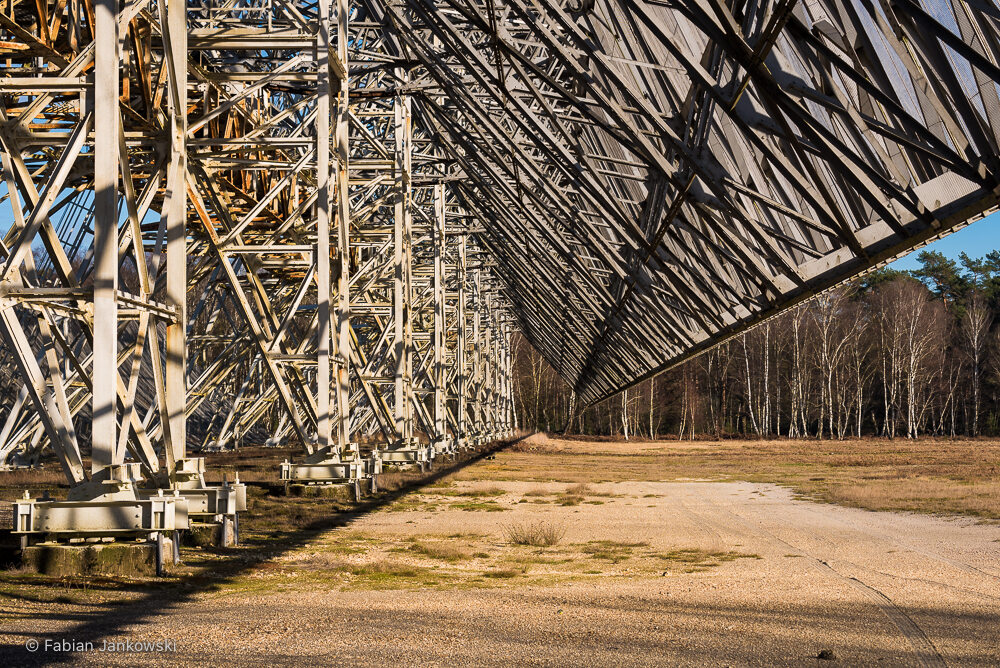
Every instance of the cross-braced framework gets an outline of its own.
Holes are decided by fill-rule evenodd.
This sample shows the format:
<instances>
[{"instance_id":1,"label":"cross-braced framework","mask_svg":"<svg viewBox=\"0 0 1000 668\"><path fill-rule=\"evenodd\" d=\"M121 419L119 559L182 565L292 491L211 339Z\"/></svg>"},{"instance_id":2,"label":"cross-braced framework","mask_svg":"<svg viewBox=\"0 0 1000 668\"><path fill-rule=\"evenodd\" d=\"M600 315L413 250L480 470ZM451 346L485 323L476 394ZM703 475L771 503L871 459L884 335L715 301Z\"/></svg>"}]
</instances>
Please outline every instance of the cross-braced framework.
<instances>
[{"instance_id":1,"label":"cross-braced framework","mask_svg":"<svg viewBox=\"0 0 1000 668\"><path fill-rule=\"evenodd\" d=\"M0 461L32 459L46 446L56 453L80 501L169 499L152 490L185 490L187 497L211 497L202 460L188 456L188 446L228 447L247 437L300 443L304 458L281 468L285 480L355 480L376 473L383 462L427 463L434 455L508 434L513 428L510 334L519 329L588 404L698 353L804 299L992 211L1000 193L1000 9L994 0L780 0L734 4L718 0L131 0L3 0L0 4L0 126L5 234L0 245L0 326L8 396L0 439ZM235 500L205 502L199 513L220 515L240 505L238 490ZM85 472L80 442L91 440L92 470Z\"/></svg>"}]
</instances>

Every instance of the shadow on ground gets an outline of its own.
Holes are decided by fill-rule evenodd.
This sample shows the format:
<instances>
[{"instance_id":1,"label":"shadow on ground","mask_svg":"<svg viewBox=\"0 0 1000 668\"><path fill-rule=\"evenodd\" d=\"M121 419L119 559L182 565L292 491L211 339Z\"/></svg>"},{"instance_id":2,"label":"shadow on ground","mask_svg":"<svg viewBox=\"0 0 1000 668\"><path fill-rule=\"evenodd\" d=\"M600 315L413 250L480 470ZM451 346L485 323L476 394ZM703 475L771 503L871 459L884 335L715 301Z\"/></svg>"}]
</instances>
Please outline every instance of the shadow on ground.
<instances>
[{"instance_id":1,"label":"shadow on ground","mask_svg":"<svg viewBox=\"0 0 1000 668\"><path fill-rule=\"evenodd\" d=\"M281 541L242 547L239 551L229 551L233 558L221 560L212 577L196 576L169 583L120 583L108 578L88 578L87 587L94 590L145 593L139 600L95 603L73 603L80 611L45 615L46 621L64 621L75 625L57 633L25 634L22 630L0 629L0 638L16 635L28 635L43 648L31 653L23 643L0 643L0 666L33 666L75 662L77 655L72 651L44 651L45 640L68 640L82 644L91 643L96 648L103 647L103 639L114 636L127 626L145 622L150 623L174 607L189 601L196 595L224 584L263 561L270 560L303 546L325 531L349 525L361 517L393 503L414 489L431 484L461 469L478 462L515 443L520 439L497 442L480 451L459 456L455 460L412 478L396 490L383 492L357 505L354 510L325 516L295 530L283 532ZM3 593L2 597L37 602L44 600L23 592L15 594ZM51 583L53 579L41 576L23 580L25 585Z\"/></svg>"}]
</instances>

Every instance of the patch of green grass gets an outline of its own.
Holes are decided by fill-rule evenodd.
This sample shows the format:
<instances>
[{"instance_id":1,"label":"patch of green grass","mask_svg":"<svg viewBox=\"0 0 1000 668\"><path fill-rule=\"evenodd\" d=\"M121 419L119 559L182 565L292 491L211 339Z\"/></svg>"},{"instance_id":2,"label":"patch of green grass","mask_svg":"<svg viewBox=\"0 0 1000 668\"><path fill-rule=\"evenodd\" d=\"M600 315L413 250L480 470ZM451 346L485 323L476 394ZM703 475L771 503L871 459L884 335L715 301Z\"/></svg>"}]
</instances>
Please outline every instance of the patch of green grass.
<instances>
[{"instance_id":1,"label":"patch of green grass","mask_svg":"<svg viewBox=\"0 0 1000 668\"><path fill-rule=\"evenodd\" d=\"M129 585L101 577L90 576L58 577L41 575L13 568L10 572L0 572L0 602L6 600L13 601L18 600L39 603L74 604L92 604L131 599L135 594L125 590Z\"/></svg>"},{"instance_id":2,"label":"patch of green grass","mask_svg":"<svg viewBox=\"0 0 1000 668\"><path fill-rule=\"evenodd\" d=\"M327 571L340 570L345 567L345 562L341 559L335 556L336 552L332 553L325 552L317 552L301 555L286 564L302 571ZM281 568L280 564L269 563L257 568L259 574L266 575L264 571Z\"/></svg>"},{"instance_id":3,"label":"patch of green grass","mask_svg":"<svg viewBox=\"0 0 1000 668\"><path fill-rule=\"evenodd\" d=\"M501 579L511 579L522 573L522 571L515 569L498 569L500 570L495 570L484 572L483 575L488 578Z\"/></svg>"},{"instance_id":4,"label":"patch of green grass","mask_svg":"<svg viewBox=\"0 0 1000 668\"><path fill-rule=\"evenodd\" d=\"M281 591L288 585L297 581L292 575L281 573L276 573L265 578L256 575L240 576L227 581L214 583L206 589L220 596L239 594L255 594L272 592L276 590Z\"/></svg>"},{"instance_id":5,"label":"patch of green grass","mask_svg":"<svg viewBox=\"0 0 1000 668\"><path fill-rule=\"evenodd\" d=\"M377 540L360 532L351 532L349 533L334 533L331 540L324 542L324 550L331 553L344 555L351 554L359 554L366 553L370 548L371 544L376 543Z\"/></svg>"},{"instance_id":6,"label":"patch of green grass","mask_svg":"<svg viewBox=\"0 0 1000 668\"><path fill-rule=\"evenodd\" d=\"M391 512L435 512L438 508L437 504L423 500L418 495L410 495L398 500L387 507L387 510Z\"/></svg>"},{"instance_id":7,"label":"patch of green grass","mask_svg":"<svg viewBox=\"0 0 1000 668\"><path fill-rule=\"evenodd\" d=\"M434 559L450 562L455 562L470 558L467 553L455 546L447 543L425 543L415 542L408 547L409 551L418 554Z\"/></svg>"},{"instance_id":8,"label":"patch of green grass","mask_svg":"<svg viewBox=\"0 0 1000 668\"><path fill-rule=\"evenodd\" d=\"M440 572L434 569L389 561L377 561L364 564L351 566L345 570L352 577L345 585L345 589L402 589L414 587L422 588L455 581L455 575Z\"/></svg>"},{"instance_id":9,"label":"patch of green grass","mask_svg":"<svg viewBox=\"0 0 1000 668\"><path fill-rule=\"evenodd\" d=\"M575 561L573 558L557 558L542 556L538 554L531 554L508 558L506 561L509 563L522 564L532 564L553 565L566 564Z\"/></svg>"},{"instance_id":10,"label":"patch of green grass","mask_svg":"<svg viewBox=\"0 0 1000 668\"><path fill-rule=\"evenodd\" d=\"M415 577L425 571L426 569L409 565L380 561L354 566L349 569L350 573L357 576L372 576L411 577Z\"/></svg>"},{"instance_id":11,"label":"patch of green grass","mask_svg":"<svg viewBox=\"0 0 1000 668\"><path fill-rule=\"evenodd\" d=\"M583 503L595 505L601 505L605 501L598 500L593 497L603 497L607 498L621 496L612 493L594 491L588 484L576 484L568 487L560 492L550 492L541 488L536 488L525 493L525 497L536 497L529 503L542 504L554 504L562 506L575 506ZM520 502L528 502L526 498Z\"/></svg>"},{"instance_id":12,"label":"patch of green grass","mask_svg":"<svg viewBox=\"0 0 1000 668\"><path fill-rule=\"evenodd\" d=\"M503 505L491 500L489 501L470 501L454 503L450 504L450 508L466 511L501 512L507 510Z\"/></svg>"},{"instance_id":13,"label":"patch of green grass","mask_svg":"<svg viewBox=\"0 0 1000 668\"><path fill-rule=\"evenodd\" d=\"M607 540L595 540L580 545L581 551L594 559L607 561L616 564L626 560L631 557L635 548L642 547L648 547L648 543L644 542L623 542Z\"/></svg>"},{"instance_id":14,"label":"patch of green grass","mask_svg":"<svg viewBox=\"0 0 1000 668\"><path fill-rule=\"evenodd\" d=\"M751 559L760 559L760 555L731 551L711 551L698 548L680 548L664 553L651 555L664 561L669 566L679 568L687 573L704 571L718 566L722 563L744 558Z\"/></svg>"},{"instance_id":15,"label":"patch of green grass","mask_svg":"<svg viewBox=\"0 0 1000 668\"><path fill-rule=\"evenodd\" d=\"M497 497L506 494L506 490L497 486L459 490L447 492L448 496L457 496L475 498Z\"/></svg>"},{"instance_id":16,"label":"patch of green grass","mask_svg":"<svg viewBox=\"0 0 1000 668\"><path fill-rule=\"evenodd\" d=\"M433 587L442 585L451 586L462 582L462 577L458 574L441 570L436 566L428 567L385 559L381 559L360 564L341 563L336 567L316 573L303 574L298 577L287 581L288 586L294 589L313 589L318 584L345 590L385 590ZM263 582L270 591L275 585L275 581L273 577Z\"/></svg>"}]
</instances>

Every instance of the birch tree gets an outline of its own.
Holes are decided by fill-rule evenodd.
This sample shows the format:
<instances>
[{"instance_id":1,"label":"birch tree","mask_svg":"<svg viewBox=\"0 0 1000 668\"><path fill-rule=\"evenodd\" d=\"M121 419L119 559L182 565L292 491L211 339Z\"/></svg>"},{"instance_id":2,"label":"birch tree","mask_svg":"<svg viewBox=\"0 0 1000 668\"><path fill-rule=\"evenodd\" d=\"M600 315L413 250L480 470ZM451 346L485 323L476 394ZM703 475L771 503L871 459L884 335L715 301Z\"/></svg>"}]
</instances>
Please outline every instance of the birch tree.
<instances>
[{"instance_id":1,"label":"birch tree","mask_svg":"<svg viewBox=\"0 0 1000 668\"><path fill-rule=\"evenodd\" d=\"M981 376L988 337L993 318L992 314L980 294L976 292L966 307L965 312L961 320L960 329L964 351L968 359L969 367L972 418L971 435L978 436L980 432Z\"/></svg>"}]
</instances>

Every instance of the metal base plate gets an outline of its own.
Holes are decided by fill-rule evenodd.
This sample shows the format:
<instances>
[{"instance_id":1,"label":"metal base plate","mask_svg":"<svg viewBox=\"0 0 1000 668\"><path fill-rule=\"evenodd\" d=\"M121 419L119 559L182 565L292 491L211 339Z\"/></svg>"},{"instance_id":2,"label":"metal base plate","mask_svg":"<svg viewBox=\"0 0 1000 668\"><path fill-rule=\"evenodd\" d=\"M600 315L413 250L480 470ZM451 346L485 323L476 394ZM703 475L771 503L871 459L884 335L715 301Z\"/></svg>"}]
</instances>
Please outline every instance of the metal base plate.
<instances>
[{"instance_id":1,"label":"metal base plate","mask_svg":"<svg viewBox=\"0 0 1000 668\"><path fill-rule=\"evenodd\" d=\"M23 499L14 503L14 533L26 535L49 535L58 537L137 535L188 528L188 501L180 496L161 494L144 498L122 499L96 499L84 501L59 501L43 499Z\"/></svg>"},{"instance_id":2,"label":"metal base plate","mask_svg":"<svg viewBox=\"0 0 1000 668\"><path fill-rule=\"evenodd\" d=\"M332 458L328 460L312 463L297 463L285 462L280 465L280 480L290 482L338 482L355 480L367 477L369 466L365 460L344 461Z\"/></svg>"}]
</instances>

